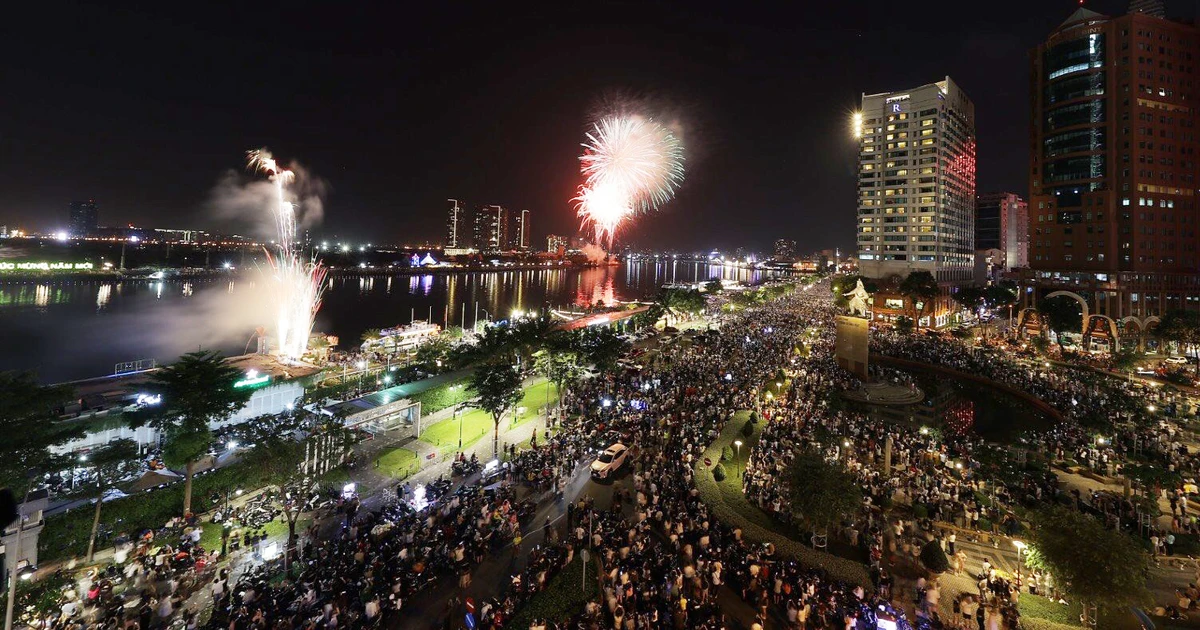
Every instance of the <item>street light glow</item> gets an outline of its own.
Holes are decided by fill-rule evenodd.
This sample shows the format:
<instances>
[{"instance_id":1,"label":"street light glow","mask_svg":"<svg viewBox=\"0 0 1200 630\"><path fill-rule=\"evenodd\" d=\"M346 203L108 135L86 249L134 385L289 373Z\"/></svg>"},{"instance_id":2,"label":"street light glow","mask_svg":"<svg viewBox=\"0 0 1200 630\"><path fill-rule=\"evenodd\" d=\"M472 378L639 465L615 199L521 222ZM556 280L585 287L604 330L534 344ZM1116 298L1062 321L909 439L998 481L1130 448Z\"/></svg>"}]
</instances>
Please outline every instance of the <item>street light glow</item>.
<instances>
[{"instance_id":1,"label":"street light glow","mask_svg":"<svg viewBox=\"0 0 1200 630\"><path fill-rule=\"evenodd\" d=\"M862 112L854 112L852 116L852 131L855 139L861 139L863 135L863 116Z\"/></svg>"}]
</instances>

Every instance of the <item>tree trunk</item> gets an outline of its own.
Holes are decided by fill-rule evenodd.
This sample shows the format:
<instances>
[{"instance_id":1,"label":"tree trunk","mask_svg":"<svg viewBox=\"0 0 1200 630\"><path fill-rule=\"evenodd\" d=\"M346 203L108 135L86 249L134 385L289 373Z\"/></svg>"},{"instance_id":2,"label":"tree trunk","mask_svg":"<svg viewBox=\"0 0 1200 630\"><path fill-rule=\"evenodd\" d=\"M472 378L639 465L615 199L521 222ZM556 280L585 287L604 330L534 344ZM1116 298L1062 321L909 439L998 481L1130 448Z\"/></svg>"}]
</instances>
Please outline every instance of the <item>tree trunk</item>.
<instances>
[{"instance_id":1,"label":"tree trunk","mask_svg":"<svg viewBox=\"0 0 1200 630\"><path fill-rule=\"evenodd\" d=\"M103 498L103 483L98 483L99 487L97 497L96 508L94 514L93 522L90 534L87 552L85 559L88 564L92 563L94 556L95 543L98 532L100 521Z\"/></svg>"},{"instance_id":2,"label":"tree trunk","mask_svg":"<svg viewBox=\"0 0 1200 630\"><path fill-rule=\"evenodd\" d=\"M191 512L192 492L195 461L188 461L186 465L185 479L184 500L183 512L185 516Z\"/></svg>"},{"instance_id":3,"label":"tree trunk","mask_svg":"<svg viewBox=\"0 0 1200 630\"><path fill-rule=\"evenodd\" d=\"M501 421L501 416L498 415L494 417L493 455L493 458L499 458L499 429Z\"/></svg>"}]
</instances>

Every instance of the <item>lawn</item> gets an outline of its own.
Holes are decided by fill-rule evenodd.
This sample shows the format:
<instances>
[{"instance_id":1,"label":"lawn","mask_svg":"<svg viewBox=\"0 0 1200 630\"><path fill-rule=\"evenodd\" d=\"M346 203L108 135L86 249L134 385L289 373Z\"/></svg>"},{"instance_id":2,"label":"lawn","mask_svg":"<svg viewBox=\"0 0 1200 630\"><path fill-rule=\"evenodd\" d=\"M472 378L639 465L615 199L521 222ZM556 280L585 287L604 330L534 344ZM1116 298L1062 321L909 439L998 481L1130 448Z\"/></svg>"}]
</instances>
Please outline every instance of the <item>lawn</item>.
<instances>
[{"instance_id":1,"label":"lawn","mask_svg":"<svg viewBox=\"0 0 1200 630\"><path fill-rule=\"evenodd\" d=\"M459 447L460 423L461 421L462 448L467 448L485 436L490 435L494 429L494 422L489 412L473 409L463 414L429 425L420 435L420 439L437 447L443 453L456 451ZM539 383L525 387L523 396L517 408L524 410L517 416L516 423L512 422L512 414L506 416L502 429L512 428L539 417L539 409L556 401L556 388L553 384Z\"/></svg>"},{"instance_id":2,"label":"lawn","mask_svg":"<svg viewBox=\"0 0 1200 630\"><path fill-rule=\"evenodd\" d=\"M375 465L381 474L385 474L395 478L406 478L419 470L419 462L416 452L406 448L396 448L386 452L375 461Z\"/></svg>"}]
</instances>

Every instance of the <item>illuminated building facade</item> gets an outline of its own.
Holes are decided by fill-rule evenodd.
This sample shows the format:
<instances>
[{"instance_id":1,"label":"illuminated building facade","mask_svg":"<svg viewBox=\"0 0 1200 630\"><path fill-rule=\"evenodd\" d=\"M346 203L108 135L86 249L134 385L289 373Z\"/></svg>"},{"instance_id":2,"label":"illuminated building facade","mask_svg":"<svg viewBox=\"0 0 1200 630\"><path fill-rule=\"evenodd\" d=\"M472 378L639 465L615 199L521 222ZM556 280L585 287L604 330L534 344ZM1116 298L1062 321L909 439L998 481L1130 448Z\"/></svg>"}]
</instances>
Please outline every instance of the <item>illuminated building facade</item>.
<instances>
[{"instance_id":1,"label":"illuminated building facade","mask_svg":"<svg viewBox=\"0 0 1200 630\"><path fill-rule=\"evenodd\" d=\"M465 210L457 199L448 199L447 221L446 226L447 230L444 248L448 250L460 250L468 248L467 235L467 223Z\"/></svg>"},{"instance_id":2,"label":"illuminated building facade","mask_svg":"<svg viewBox=\"0 0 1200 630\"><path fill-rule=\"evenodd\" d=\"M941 283L960 283L972 280L974 260L974 214L976 194L974 104L948 76L944 80L901 91L862 96L861 111L854 116L854 132L860 143L857 218L858 263L861 274L873 278L904 276L913 271L928 271Z\"/></svg>"},{"instance_id":3,"label":"illuminated building facade","mask_svg":"<svg viewBox=\"0 0 1200 630\"><path fill-rule=\"evenodd\" d=\"M1197 153L1196 108L1200 85L1200 31L1195 26L1165 19L1160 1L1133 1L1128 14L1112 18L1080 7L1031 54L1032 119L1031 123L1030 264L1023 306L1032 307L1043 297L1062 294L1080 301L1084 316L1083 336L1111 349L1114 339L1130 346L1143 344L1147 332L1165 312L1179 308L1200 309L1200 255L1197 251Z\"/></svg>"},{"instance_id":4,"label":"illuminated building facade","mask_svg":"<svg viewBox=\"0 0 1200 630\"><path fill-rule=\"evenodd\" d=\"M499 205L480 206L475 215L474 220L473 233L475 248L482 252L498 252L506 248L509 241L509 228L508 209Z\"/></svg>"},{"instance_id":5,"label":"illuminated building facade","mask_svg":"<svg viewBox=\"0 0 1200 630\"><path fill-rule=\"evenodd\" d=\"M531 245L530 218L530 210L524 209L518 212L514 217L516 223L513 232L514 232L513 249L521 251L528 251Z\"/></svg>"},{"instance_id":6,"label":"illuminated building facade","mask_svg":"<svg viewBox=\"0 0 1200 630\"><path fill-rule=\"evenodd\" d=\"M978 250L999 250L1004 258L1000 262L1005 270L1028 267L1028 203L1015 193L988 193L979 195L976 205L975 234L975 246Z\"/></svg>"}]
</instances>

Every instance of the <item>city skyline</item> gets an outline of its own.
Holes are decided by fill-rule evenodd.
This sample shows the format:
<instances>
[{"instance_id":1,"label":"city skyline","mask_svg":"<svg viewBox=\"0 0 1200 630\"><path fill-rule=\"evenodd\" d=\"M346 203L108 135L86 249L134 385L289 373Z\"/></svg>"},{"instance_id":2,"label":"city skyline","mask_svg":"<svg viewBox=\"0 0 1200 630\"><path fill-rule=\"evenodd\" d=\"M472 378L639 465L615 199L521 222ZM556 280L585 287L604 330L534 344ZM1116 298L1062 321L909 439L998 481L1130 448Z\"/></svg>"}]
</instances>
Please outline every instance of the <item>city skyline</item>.
<instances>
[{"instance_id":1,"label":"city skyline","mask_svg":"<svg viewBox=\"0 0 1200 630\"><path fill-rule=\"evenodd\" d=\"M620 240L643 248L752 245L767 250L778 235L798 239L801 250L853 243L854 144L845 136L845 119L863 93L897 89L950 74L979 105L980 190L1027 190L1027 154L1021 138L1028 132L1027 52L1073 10L1075 3L1026 3L1010 6L1003 15L973 14L954 4L953 19L934 8L919 20L883 5L863 19L822 6L809 7L800 25L782 26L783 8L749 14L732 9L683 15L665 7L640 10L635 25L623 24L622 13L560 9L528 15L415 16L404 33L385 37L371 11L320 17L299 7L279 15L279 29L253 30L267 17L247 8L240 27L221 14L177 16L162 5L134 16L92 7L71 14L55 47L16 73L14 88L34 97L3 105L6 119L21 121L0 157L0 213L8 224L38 224L73 199L97 198L111 224L168 223L203 229L242 230L237 221L216 221L205 213L215 184L239 162L241 147L263 144L304 165L330 185L324 230L360 239L386 232L394 240L434 240L444 233L444 198L491 199L536 213L535 235L576 232L577 222L570 200L578 184L578 141L598 103L614 93L632 95L683 126L690 174L677 199ZM448 29L465 37L505 33L489 59L439 41ZM834 78L820 69L832 50L844 56L849 70ZM880 63L895 46L918 35L909 59ZM952 42L937 38L950 21L966 36ZM1095 2L1095 10L1120 13L1125 2ZM121 74L97 71L108 61L128 66ZM470 95L481 88L492 96L481 109ZM83 109L62 90L90 95ZM712 227L734 213L741 219L733 226ZM117 35L143 33L149 43ZM34 28L7 43L39 35ZM557 48L573 55L547 55Z\"/></svg>"}]
</instances>

